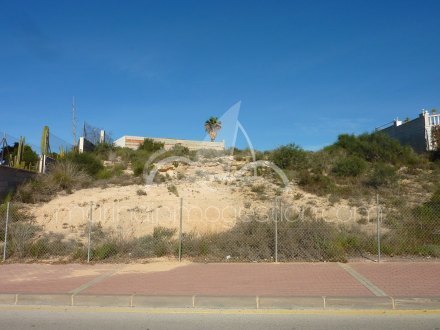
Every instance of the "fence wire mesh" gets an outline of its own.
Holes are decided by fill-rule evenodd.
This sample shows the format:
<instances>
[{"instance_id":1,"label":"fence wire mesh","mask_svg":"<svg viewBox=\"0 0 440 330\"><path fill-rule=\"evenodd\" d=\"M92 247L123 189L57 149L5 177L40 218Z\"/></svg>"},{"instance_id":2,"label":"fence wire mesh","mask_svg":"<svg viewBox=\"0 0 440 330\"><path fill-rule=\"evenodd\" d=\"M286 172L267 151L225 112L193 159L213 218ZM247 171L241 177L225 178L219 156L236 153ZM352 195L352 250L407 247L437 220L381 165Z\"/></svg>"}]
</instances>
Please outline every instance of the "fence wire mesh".
<instances>
[{"instance_id":1,"label":"fence wire mesh","mask_svg":"<svg viewBox=\"0 0 440 330\"><path fill-rule=\"evenodd\" d=\"M89 141L95 145L97 145L100 141L100 133L102 129L103 128L96 127L86 122L84 122L83 129L83 136Z\"/></svg>"},{"instance_id":2,"label":"fence wire mesh","mask_svg":"<svg viewBox=\"0 0 440 330\"><path fill-rule=\"evenodd\" d=\"M50 260L92 262L123 262L153 258L171 258L210 262L344 261L353 257L364 257L378 260L382 256L407 256L440 257L440 202L434 199L417 207L393 209L376 204L368 208L339 210L338 217L331 217L322 211L277 198L273 200L270 206L246 204L242 206L225 205L219 207L218 201L193 198L171 198L166 200L154 200L143 202L134 207L125 207L122 199L116 199L112 202L102 203L83 203L69 209L64 208L36 216L31 216L24 207L17 203L1 204L0 209L0 242L4 259L8 261Z\"/></svg>"}]
</instances>

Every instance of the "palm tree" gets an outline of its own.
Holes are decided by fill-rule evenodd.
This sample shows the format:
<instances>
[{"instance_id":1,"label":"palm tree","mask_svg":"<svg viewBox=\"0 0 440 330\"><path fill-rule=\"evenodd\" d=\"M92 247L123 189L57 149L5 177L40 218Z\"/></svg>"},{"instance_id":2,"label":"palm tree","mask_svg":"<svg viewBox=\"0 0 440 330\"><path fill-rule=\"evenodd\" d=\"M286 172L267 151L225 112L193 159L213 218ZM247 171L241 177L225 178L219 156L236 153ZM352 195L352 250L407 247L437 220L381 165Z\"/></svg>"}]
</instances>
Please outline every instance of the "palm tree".
<instances>
[{"instance_id":1,"label":"palm tree","mask_svg":"<svg viewBox=\"0 0 440 330\"><path fill-rule=\"evenodd\" d=\"M221 124L222 125L221 121L219 121L217 117L212 116L206 121L204 126L205 128L205 130L209 135L211 139L211 142L214 142L217 135L217 132L222 128Z\"/></svg>"}]
</instances>

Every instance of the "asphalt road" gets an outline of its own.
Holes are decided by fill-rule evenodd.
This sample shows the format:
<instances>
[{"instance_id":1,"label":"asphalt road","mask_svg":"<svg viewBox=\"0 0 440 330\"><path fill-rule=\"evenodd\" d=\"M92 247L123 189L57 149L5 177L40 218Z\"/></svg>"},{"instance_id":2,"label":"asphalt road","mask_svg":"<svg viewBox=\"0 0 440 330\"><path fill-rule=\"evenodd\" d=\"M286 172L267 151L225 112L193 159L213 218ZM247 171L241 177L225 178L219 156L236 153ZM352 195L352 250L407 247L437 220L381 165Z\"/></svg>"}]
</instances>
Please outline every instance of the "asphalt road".
<instances>
[{"instance_id":1,"label":"asphalt road","mask_svg":"<svg viewBox=\"0 0 440 330\"><path fill-rule=\"evenodd\" d=\"M352 311L344 312L299 312L287 313L282 311L257 314L251 311L226 311L206 310L202 311L162 310L150 310L94 308L70 308L7 306L0 308L0 329L61 329L65 330L74 329L147 329L151 330L172 329L208 329L212 330L221 329L332 329L440 329L440 313L424 312L407 312L393 313Z\"/></svg>"}]
</instances>

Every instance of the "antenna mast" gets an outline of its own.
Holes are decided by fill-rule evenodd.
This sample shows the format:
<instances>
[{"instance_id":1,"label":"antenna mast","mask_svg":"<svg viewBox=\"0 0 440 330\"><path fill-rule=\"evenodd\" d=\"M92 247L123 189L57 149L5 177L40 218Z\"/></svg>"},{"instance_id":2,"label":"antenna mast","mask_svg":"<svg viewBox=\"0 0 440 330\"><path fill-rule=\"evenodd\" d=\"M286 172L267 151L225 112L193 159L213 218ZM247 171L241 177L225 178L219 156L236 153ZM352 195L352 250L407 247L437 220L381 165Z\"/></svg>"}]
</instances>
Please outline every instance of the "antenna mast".
<instances>
[{"instance_id":1,"label":"antenna mast","mask_svg":"<svg viewBox=\"0 0 440 330\"><path fill-rule=\"evenodd\" d=\"M74 148L77 144L76 126L76 115L75 102L75 98L73 95L72 104L72 124L73 142L73 143Z\"/></svg>"}]
</instances>

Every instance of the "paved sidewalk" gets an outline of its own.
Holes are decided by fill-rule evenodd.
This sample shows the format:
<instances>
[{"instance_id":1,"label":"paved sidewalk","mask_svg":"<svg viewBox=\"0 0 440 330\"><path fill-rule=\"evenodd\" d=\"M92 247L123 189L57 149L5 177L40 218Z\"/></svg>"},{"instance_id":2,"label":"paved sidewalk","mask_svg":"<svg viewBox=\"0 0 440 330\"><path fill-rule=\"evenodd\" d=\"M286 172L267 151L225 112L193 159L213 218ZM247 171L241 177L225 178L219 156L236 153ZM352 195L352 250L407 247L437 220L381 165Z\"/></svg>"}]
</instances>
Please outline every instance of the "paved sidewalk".
<instances>
[{"instance_id":1,"label":"paved sidewalk","mask_svg":"<svg viewBox=\"0 0 440 330\"><path fill-rule=\"evenodd\" d=\"M371 296L378 295L374 288L380 289L385 295L394 296L440 297L440 262L362 263L339 264L335 263L289 263L271 264L267 263L241 264L232 263L196 264L169 262L146 264L98 264L94 265L72 264L63 265L31 264L8 264L0 265L0 293L68 293L111 294L176 295L253 296ZM365 285L361 279L366 279L372 287Z\"/></svg>"},{"instance_id":2,"label":"paved sidewalk","mask_svg":"<svg viewBox=\"0 0 440 330\"><path fill-rule=\"evenodd\" d=\"M416 298L432 298L436 301L440 301L440 263L434 262L352 263L346 264L328 263L234 264L195 264L171 262L161 262L148 264L107 264L85 265L73 264L63 265L27 264L8 264L0 265L0 295L11 298L15 295L15 304L19 295L52 294L64 294L70 302L68 295L77 297L92 296L124 296L163 297L232 297L252 298L251 304L257 296L257 307L259 297L275 297L282 299L295 297L322 298L329 297L336 299L343 298L374 298L378 301L388 303L388 299L407 297ZM129 304L133 304L132 297Z\"/></svg>"}]
</instances>

